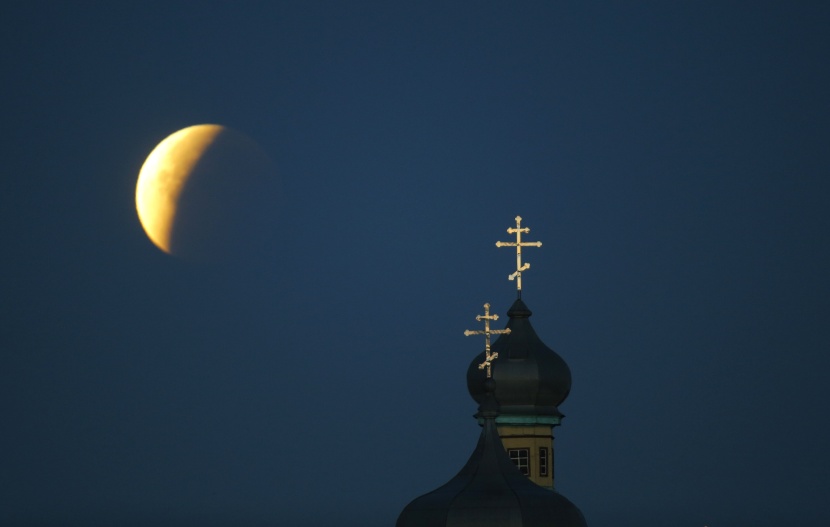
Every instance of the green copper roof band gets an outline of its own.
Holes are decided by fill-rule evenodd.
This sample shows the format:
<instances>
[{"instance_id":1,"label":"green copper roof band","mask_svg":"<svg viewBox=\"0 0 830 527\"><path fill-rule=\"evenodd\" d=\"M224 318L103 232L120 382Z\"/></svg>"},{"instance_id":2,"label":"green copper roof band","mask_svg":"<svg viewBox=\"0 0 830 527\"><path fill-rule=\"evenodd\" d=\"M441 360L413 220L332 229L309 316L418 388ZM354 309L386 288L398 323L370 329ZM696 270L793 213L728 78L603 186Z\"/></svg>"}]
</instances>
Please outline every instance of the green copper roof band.
<instances>
[{"instance_id":1,"label":"green copper roof band","mask_svg":"<svg viewBox=\"0 0 830 527\"><path fill-rule=\"evenodd\" d=\"M500 415L496 417L496 425L544 425L557 426L561 424L561 417L545 416L528 416L506 415ZM479 419L479 424L483 423L483 420Z\"/></svg>"}]
</instances>

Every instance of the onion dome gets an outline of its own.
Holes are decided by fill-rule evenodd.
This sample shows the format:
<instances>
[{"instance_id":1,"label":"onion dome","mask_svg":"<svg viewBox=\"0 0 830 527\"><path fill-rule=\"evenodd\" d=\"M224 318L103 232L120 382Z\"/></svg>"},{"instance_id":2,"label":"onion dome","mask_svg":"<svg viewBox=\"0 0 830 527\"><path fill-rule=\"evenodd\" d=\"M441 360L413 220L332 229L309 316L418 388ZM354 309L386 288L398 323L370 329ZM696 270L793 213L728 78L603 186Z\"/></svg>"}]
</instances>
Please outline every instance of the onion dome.
<instances>
[{"instance_id":1,"label":"onion dome","mask_svg":"<svg viewBox=\"0 0 830 527\"><path fill-rule=\"evenodd\" d=\"M506 326L511 332L499 336L492 346L492 352L498 354L499 365L492 373L497 386L495 396L500 405L500 422L508 422L513 418L532 418L538 422L550 420L551 424L558 424L562 416L558 408L568 395L571 387L571 373L564 360L538 337L529 320L532 313L519 297L507 312L509 320ZM479 366L486 358L483 352L472 360L467 371L467 383L470 394L480 405L486 393L482 384Z\"/></svg>"},{"instance_id":2,"label":"onion dome","mask_svg":"<svg viewBox=\"0 0 830 527\"><path fill-rule=\"evenodd\" d=\"M433 491L417 498L407 505L398 517L395 527L587 527L584 517L575 505L559 493L540 487L526 478L509 458L498 435L495 419L499 412L494 393L498 393L497 384L491 378L482 383L479 371L479 381L482 400L477 417L483 420L482 432L476 448L466 464L457 475L444 485ZM500 361L498 366L504 366L505 362Z\"/></svg>"}]
</instances>

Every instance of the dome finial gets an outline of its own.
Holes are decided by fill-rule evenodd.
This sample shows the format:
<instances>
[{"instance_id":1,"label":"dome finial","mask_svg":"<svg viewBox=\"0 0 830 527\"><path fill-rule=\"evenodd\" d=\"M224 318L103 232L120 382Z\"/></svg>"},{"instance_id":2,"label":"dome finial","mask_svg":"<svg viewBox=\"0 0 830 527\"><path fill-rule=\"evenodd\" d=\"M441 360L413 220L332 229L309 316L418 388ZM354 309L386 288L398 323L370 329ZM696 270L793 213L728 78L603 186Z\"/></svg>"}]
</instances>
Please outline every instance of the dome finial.
<instances>
[{"instance_id":1,"label":"dome finial","mask_svg":"<svg viewBox=\"0 0 830 527\"><path fill-rule=\"evenodd\" d=\"M478 330L464 330L464 336L478 335L485 334L485 360L477 367L480 369L486 369L486 378L490 380L491 376L492 361L498 358L498 353L492 353L491 348L490 335L495 334L508 334L512 331L508 328L503 330L490 330L490 320L495 321L499 319L497 314L490 315L489 311L490 305L488 302L483 305L486 314L476 316L477 321L484 321L485 327L484 331Z\"/></svg>"},{"instance_id":2,"label":"dome finial","mask_svg":"<svg viewBox=\"0 0 830 527\"><path fill-rule=\"evenodd\" d=\"M521 233L529 233L530 229L526 227L522 228L521 223L522 218L516 215L516 228L507 228L507 232L511 234L516 234L516 242L496 242L496 247L516 247L517 261L516 271L508 276L509 280L516 280L517 286L518 297L521 298L521 291L522 287L521 282L522 272L531 268L529 263L522 264L521 257L521 247L542 247L542 242L521 242Z\"/></svg>"}]
</instances>

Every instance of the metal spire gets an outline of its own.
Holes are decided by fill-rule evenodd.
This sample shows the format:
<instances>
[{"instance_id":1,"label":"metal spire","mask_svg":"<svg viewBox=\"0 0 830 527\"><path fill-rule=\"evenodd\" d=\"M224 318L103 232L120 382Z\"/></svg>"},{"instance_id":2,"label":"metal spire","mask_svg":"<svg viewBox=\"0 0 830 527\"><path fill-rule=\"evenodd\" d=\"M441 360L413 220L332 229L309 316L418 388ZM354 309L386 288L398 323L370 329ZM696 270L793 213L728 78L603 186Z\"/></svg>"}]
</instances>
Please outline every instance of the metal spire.
<instances>
[{"instance_id":1,"label":"metal spire","mask_svg":"<svg viewBox=\"0 0 830 527\"><path fill-rule=\"evenodd\" d=\"M530 268L530 264L526 263L522 264L521 257L521 247L542 247L542 242L521 242L521 233L529 233L530 229L526 227L522 228L521 223L522 217L516 216L516 228L507 228L507 232L511 234L516 234L516 242L496 242L496 247L516 247L517 258L516 271L508 276L509 280L517 280L517 285L518 297L521 298L521 291L522 287L521 282L522 272Z\"/></svg>"},{"instance_id":2,"label":"metal spire","mask_svg":"<svg viewBox=\"0 0 830 527\"><path fill-rule=\"evenodd\" d=\"M491 373L492 361L498 358L498 353L491 352L490 334L510 334L511 330L507 328L503 330L490 330L490 320L495 321L499 319L497 314L489 315L490 304L486 303L483 305L486 314L476 316L477 321L484 321L485 328L483 331L479 330L464 330L464 336L478 335L485 334L485 361L478 366L479 369L486 369L487 379L491 378Z\"/></svg>"}]
</instances>

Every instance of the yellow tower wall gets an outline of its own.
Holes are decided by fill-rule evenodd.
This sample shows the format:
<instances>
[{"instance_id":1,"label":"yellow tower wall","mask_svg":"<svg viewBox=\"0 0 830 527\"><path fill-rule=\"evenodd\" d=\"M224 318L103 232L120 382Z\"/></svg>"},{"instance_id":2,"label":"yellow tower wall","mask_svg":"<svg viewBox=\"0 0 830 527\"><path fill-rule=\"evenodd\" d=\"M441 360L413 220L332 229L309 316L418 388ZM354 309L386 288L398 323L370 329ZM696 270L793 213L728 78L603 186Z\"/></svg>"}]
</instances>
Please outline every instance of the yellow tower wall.
<instances>
[{"instance_id":1,"label":"yellow tower wall","mask_svg":"<svg viewBox=\"0 0 830 527\"><path fill-rule=\"evenodd\" d=\"M553 426L538 423L537 425L498 425L498 431L503 443L505 450L516 449L529 449L529 478L538 485L552 490L554 486L554 463ZM540 452L542 448L547 449L547 475L542 475L540 470L541 466Z\"/></svg>"}]
</instances>

